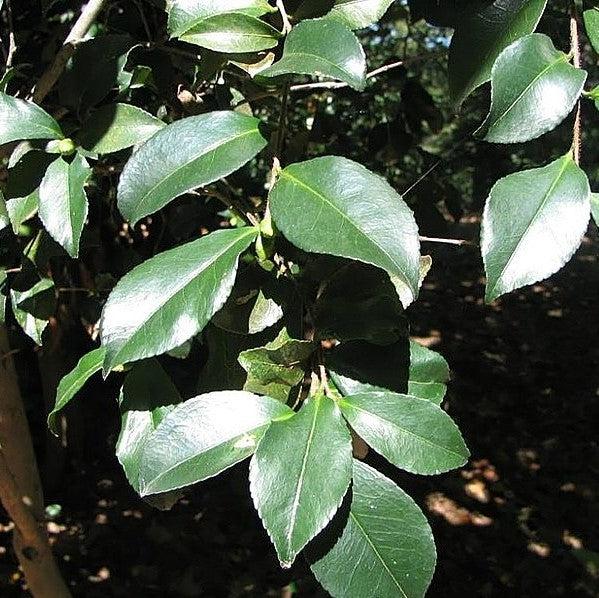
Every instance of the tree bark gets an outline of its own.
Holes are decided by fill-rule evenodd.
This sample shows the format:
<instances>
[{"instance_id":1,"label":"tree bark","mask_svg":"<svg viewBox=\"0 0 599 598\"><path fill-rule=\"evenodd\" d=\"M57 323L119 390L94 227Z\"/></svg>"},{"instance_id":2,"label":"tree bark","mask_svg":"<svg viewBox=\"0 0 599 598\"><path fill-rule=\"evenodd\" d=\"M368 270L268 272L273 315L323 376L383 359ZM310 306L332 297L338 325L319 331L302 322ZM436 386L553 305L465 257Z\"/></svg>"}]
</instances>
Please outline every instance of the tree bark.
<instances>
[{"instance_id":1,"label":"tree bark","mask_svg":"<svg viewBox=\"0 0 599 598\"><path fill-rule=\"evenodd\" d=\"M5 327L0 324L0 500L15 525L13 537L13 545L30 591L35 598L69 598L70 593L61 575L53 556L45 530L43 493L27 420L24 409L12 356L9 351L8 341Z\"/></svg>"}]
</instances>

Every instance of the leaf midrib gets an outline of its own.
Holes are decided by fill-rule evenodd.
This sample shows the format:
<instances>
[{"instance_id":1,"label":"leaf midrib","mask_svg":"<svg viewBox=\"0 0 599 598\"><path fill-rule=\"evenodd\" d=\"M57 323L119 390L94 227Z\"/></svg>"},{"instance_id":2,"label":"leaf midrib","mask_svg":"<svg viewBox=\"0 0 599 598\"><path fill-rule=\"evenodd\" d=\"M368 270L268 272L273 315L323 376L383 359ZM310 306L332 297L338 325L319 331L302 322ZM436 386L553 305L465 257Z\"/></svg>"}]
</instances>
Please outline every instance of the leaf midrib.
<instances>
[{"instance_id":1,"label":"leaf midrib","mask_svg":"<svg viewBox=\"0 0 599 598\"><path fill-rule=\"evenodd\" d=\"M312 58L318 61L322 61L326 63L335 69L339 70L346 75L347 78L353 80L351 81L356 81L356 76L342 66L335 63L325 57L310 53L306 52L289 51L287 56L283 56L282 62L285 58L294 57L305 57ZM275 70L278 64L275 64L271 69ZM364 74L362 74L361 82L363 82L364 78ZM324 75L322 76L331 77L331 75Z\"/></svg>"},{"instance_id":2,"label":"leaf midrib","mask_svg":"<svg viewBox=\"0 0 599 598\"><path fill-rule=\"evenodd\" d=\"M396 586L400 591L404 598L408 598L407 594L388 566L386 562L378 550L363 526L356 515L350 510L349 516L353 520L371 548L374 553Z\"/></svg>"},{"instance_id":3,"label":"leaf midrib","mask_svg":"<svg viewBox=\"0 0 599 598\"><path fill-rule=\"evenodd\" d=\"M316 401L314 413L312 422L306 445L294 498L292 505L291 516L290 515L288 530L286 534L288 554L292 554L292 537L295 527L301 492L303 487L310 449L312 444L317 421L317 418L321 404L321 399L313 399Z\"/></svg>"},{"instance_id":4,"label":"leaf midrib","mask_svg":"<svg viewBox=\"0 0 599 598\"><path fill-rule=\"evenodd\" d=\"M401 267L387 251L384 247L381 246L373 240L351 219L323 194L316 189L311 187L299 179L290 174L289 172L285 170L281 172L281 178L288 178L300 186L306 189L325 203L331 207L359 233L362 238L366 239L366 241L384 254L397 269L394 273L400 276L409 289L413 296L415 296L415 292L408 277ZM379 267L381 267L371 262L367 262Z\"/></svg>"}]
</instances>

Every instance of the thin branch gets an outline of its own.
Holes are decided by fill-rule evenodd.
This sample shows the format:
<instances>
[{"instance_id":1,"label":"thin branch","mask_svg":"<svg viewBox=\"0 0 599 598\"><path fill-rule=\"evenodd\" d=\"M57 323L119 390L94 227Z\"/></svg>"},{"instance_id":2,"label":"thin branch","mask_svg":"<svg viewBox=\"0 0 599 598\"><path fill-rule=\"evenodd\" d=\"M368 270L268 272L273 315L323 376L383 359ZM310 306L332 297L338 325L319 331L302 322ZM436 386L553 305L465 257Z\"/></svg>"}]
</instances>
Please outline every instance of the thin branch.
<instances>
[{"instance_id":1,"label":"thin branch","mask_svg":"<svg viewBox=\"0 0 599 598\"><path fill-rule=\"evenodd\" d=\"M141 3L140 0L133 0L138 10L148 41L152 43L152 34Z\"/></svg>"},{"instance_id":2,"label":"thin branch","mask_svg":"<svg viewBox=\"0 0 599 598\"><path fill-rule=\"evenodd\" d=\"M281 98L281 102L279 119L276 144L275 149L275 156L281 160L285 142L285 138L287 122L287 114L290 86L288 82L284 85Z\"/></svg>"},{"instance_id":3,"label":"thin branch","mask_svg":"<svg viewBox=\"0 0 599 598\"><path fill-rule=\"evenodd\" d=\"M41 103L57 82L65 68L68 61L74 53L77 45L85 36L95 21L98 15L106 3L106 0L91 0L83 7L79 17L73 26L63 45L57 54L53 62L44 73L33 90L30 98L36 103Z\"/></svg>"},{"instance_id":4,"label":"thin branch","mask_svg":"<svg viewBox=\"0 0 599 598\"><path fill-rule=\"evenodd\" d=\"M283 0L276 0L276 5L281 15L283 22L283 33L288 34L292 30L292 26L285 8Z\"/></svg>"},{"instance_id":5,"label":"thin branch","mask_svg":"<svg viewBox=\"0 0 599 598\"><path fill-rule=\"evenodd\" d=\"M577 68L581 67L581 59L579 33L578 13L575 0L572 0L570 7L570 28L571 52L573 59L573 66ZM575 119L573 127L573 136L572 149L573 159L576 164L580 164L581 140L581 135L582 131L581 122L581 101L579 100L577 104Z\"/></svg>"},{"instance_id":6,"label":"thin branch","mask_svg":"<svg viewBox=\"0 0 599 598\"><path fill-rule=\"evenodd\" d=\"M17 48L15 38L11 4L11 0L6 0L7 21L8 25L9 33L9 44L8 51L6 59L6 66L5 71L9 69L12 65Z\"/></svg>"},{"instance_id":7,"label":"thin branch","mask_svg":"<svg viewBox=\"0 0 599 598\"><path fill-rule=\"evenodd\" d=\"M477 245L474 242L462 239L458 239L438 238L432 237L420 236L419 238L421 242L437 243L442 244L454 245L459 246L473 246Z\"/></svg>"}]
</instances>

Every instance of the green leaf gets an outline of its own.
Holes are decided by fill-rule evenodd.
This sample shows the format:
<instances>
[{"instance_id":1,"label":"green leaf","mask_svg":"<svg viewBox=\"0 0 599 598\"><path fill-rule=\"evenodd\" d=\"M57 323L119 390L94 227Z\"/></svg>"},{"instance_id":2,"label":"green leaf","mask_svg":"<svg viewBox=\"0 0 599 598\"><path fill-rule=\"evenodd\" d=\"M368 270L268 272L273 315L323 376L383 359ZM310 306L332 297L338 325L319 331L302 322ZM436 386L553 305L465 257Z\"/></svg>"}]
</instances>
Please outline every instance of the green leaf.
<instances>
[{"instance_id":1,"label":"green leaf","mask_svg":"<svg viewBox=\"0 0 599 598\"><path fill-rule=\"evenodd\" d=\"M363 598L367 596L386 598L397 596L403 598L420 598L424 596L432 578L435 567L436 553L432 532L424 515L414 501L390 480L366 464L353 460L353 495L349 516L340 538L328 552L311 564L311 568L317 579L332 596L339 598Z\"/></svg>"},{"instance_id":2,"label":"green leaf","mask_svg":"<svg viewBox=\"0 0 599 598\"><path fill-rule=\"evenodd\" d=\"M104 308L100 324L102 345L106 347L105 372L120 364L162 354L177 347L200 332L225 302L234 284L239 255L256 239L257 231L252 228L217 231L207 236L157 255L138 266L122 278L111 293Z\"/></svg>"},{"instance_id":3,"label":"green leaf","mask_svg":"<svg viewBox=\"0 0 599 598\"><path fill-rule=\"evenodd\" d=\"M169 11L168 24L169 33L173 37L179 36L202 21L213 16L230 12L239 13L251 16L258 17L275 10L266 0L228 0L224 2L220 0L173 0Z\"/></svg>"},{"instance_id":4,"label":"green leaf","mask_svg":"<svg viewBox=\"0 0 599 598\"><path fill-rule=\"evenodd\" d=\"M135 40L128 35L112 34L95 37L77 44L77 50L70 60L59 82L59 92L61 104L71 107L81 113L86 111L104 99L112 89L116 87L120 76L126 64L130 51L135 45Z\"/></svg>"},{"instance_id":5,"label":"green leaf","mask_svg":"<svg viewBox=\"0 0 599 598\"><path fill-rule=\"evenodd\" d=\"M599 194L595 193L591 193L591 210L593 218L597 226L599 226Z\"/></svg>"},{"instance_id":6,"label":"green leaf","mask_svg":"<svg viewBox=\"0 0 599 598\"><path fill-rule=\"evenodd\" d=\"M258 18L240 13L225 13L206 18L180 36L181 41L204 47L216 52L231 53L246 53L255 52L275 47L282 33Z\"/></svg>"},{"instance_id":7,"label":"green leaf","mask_svg":"<svg viewBox=\"0 0 599 598\"><path fill-rule=\"evenodd\" d=\"M272 421L291 416L292 411L282 404L268 397L261 397L240 391L223 391L199 396L180 404L165 417L152 435L146 439L139 470L140 494L145 495L181 488L214 476L251 455L254 451L258 442Z\"/></svg>"},{"instance_id":8,"label":"green leaf","mask_svg":"<svg viewBox=\"0 0 599 598\"><path fill-rule=\"evenodd\" d=\"M141 493L141 464L146 443L159 425L181 400L179 392L158 361L152 358L136 364L126 378L119 397L119 406L121 413L121 428L116 447L116 455L129 482L136 492Z\"/></svg>"},{"instance_id":9,"label":"green leaf","mask_svg":"<svg viewBox=\"0 0 599 598\"><path fill-rule=\"evenodd\" d=\"M385 180L357 163L341 157L323 157L289 166L280 172L280 176L270 193L270 203L273 220L288 240L302 250L329 254L369 263L386 271L392 278L402 282L402 304L410 303L418 294L419 272L419 240L417 226L412 213L400 196Z\"/></svg>"},{"instance_id":10,"label":"green leaf","mask_svg":"<svg viewBox=\"0 0 599 598\"><path fill-rule=\"evenodd\" d=\"M112 153L142 143L166 126L164 122L156 118L147 112L135 106L120 103L103 106L95 111L83 126L79 136L79 141L82 147L91 152L102 154Z\"/></svg>"},{"instance_id":11,"label":"green leaf","mask_svg":"<svg viewBox=\"0 0 599 598\"><path fill-rule=\"evenodd\" d=\"M522 38L511 45L502 52L493 66L492 75L492 99L490 113L478 132L486 141L498 143L512 143L525 142L538 137L554 128L565 119L574 107L583 89L587 76L586 72L569 64L569 56L562 52L556 50L550 38L542 34L532 34Z\"/></svg>"},{"instance_id":12,"label":"green leaf","mask_svg":"<svg viewBox=\"0 0 599 598\"><path fill-rule=\"evenodd\" d=\"M58 414L77 394L85 384L93 375L101 370L103 361L105 356L105 350L102 346L89 352L80 359L74 369L62 378L58 386L56 394L56 399L54 407L48 416L48 428L56 435L58 435Z\"/></svg>"},{"instance_id":13,"label":"green leaf","mask_svg":"<svg viewBox=\"0 0 599 598\"><path fill-rule=\"evenodd\" d=\"M439 354L411 340L410 341L410 362L408 388L408 395L429 400L439 405L442 401L446 393L446 384L449 379L449 367L445 359Z\"/></svg>"},{"instance_id":14,"label":"green leaf","mask_svg":"<svg viewBox=\"0 0 599 598\"><path fill-rule=\"evenodd\" d=\"M11 198L6 202L6 206L10 221L12 224L14 234L18 234L20 228L23 223L33 217L37 213L39 204L39 191L37 190L25 197Z\"/></svg>"},{"instance_id":15,"label":"green leaf","mask_svg":"<svg viewBox=\"0 0 599 598\"><path fill-rule=\"evenodd\" d=\"M250 465L250 489L256 508L273 543L283 567L290 567L297 555L329 522L339 507L350 483L352 456L351 437L338 408L332 400L323 396L317 396L310 399L292 418L273 423L260 442Z\"/></svg>"},{"instance_id":16,"label":"green leaf","mask_svg":"<svg viewBox=\"0 0 599 598\"><path fill-rule=\"evenodd\" d=\"M10 294L13 313L17 322L28 336L38 345L42 346L42 335L49 322L50 317L54 314L56 304L54 282L50 279L42 279L28 290L22 291L11 289Z\"/></svg>"},{"instance_id":17,"label":"green leaf","mask_svg":"<svg viewBox=\"0 0 599 598\"><path fill-rule=\"evenodd\" d=\"M342 394L351 395L372 390L386 390L401 393L405 393L408 389L408 375L410 355L408 339L405 337L390 345L381 345L360 341L343 342L330 351L327 355L327 366L330 370L335 384Z\"/></svg>"},{"instance_id":18,"label":"green leaf","mask_svg":"<svg viewBox=\"0 0 599 598\"><path fill-rule=\"evenodd\" d=\"M12 97L4 93L0 93L0 145L15 141L29 139L62 139L64 136L58 122L41 108L34 103Z\"/></svg>"},{"instance_id":19,"label":"green leaf","mask_svg":"<svg viewBox=\"0 0 599 598\"><path fill-rule=\"evenodd\" d=\"M79 244L82 231L87 217L88 209L87 198L84 187L93 171L83 156L77 153L70 164L60 157L48 167L39 189L39 216L46 229L53 239L63 247L71 257L76 258L79 252Z\"/></svg>"},{"instance_id":20,"label":"green leaf","mask_svg":"<svg viewBox=\"0 0 599 598\"><path fill-rule=\"evenodd\" d=\"M589 39L596 53L599 53L599 8L595 7L594 8L584 11L583 16L586 32Z\"/></svg>"},{"instance_id":21,"label":"green leaf","mask_svg":"<svg viewBox=\"0 0 599 598\"><path fill-rule=\"evenodd\" d=\"M449 56L449 72L450 94L452 101L455 105L461 104L468 95L478 87L490 79L493 65L496 59L505 48L521 37L534 31L544 11L547 0L494 0L490 2L478 3L461 12L451 44Z\"/></svg>"},{"instance_id":22,"label":"green leaf","mask_svg":"<svg viewBox=\"0 0 599 598\"><path fill-rule=\"evenodd\" d=\"M118 188L118 205L122 214L134 224L143 217L159 210L173 199L200 186L211 183L236 171L265 147L267 143L260 132L258 119L229 111L220 111L187 118L169 125L151 137L128 161L121 175Z\"/></svg>"},{"instance_id":23,"label":"green leaf","mask_svg":"<svg viewBox=\"0 0 599 598\"><path fill-rule=\"evenodd\" d=\"M464 465L469 457L469 452L457 427L448 415L439 407L430 401L410 396L386 392L371 392L343 398L339 404L344 416L353 429L373 448L396 466L409 472L425 475L438 474Z\"/></svg>"},{"instance_id":24,"label":"green leaf","mask_svg":"<svg viewBox=\"0 0 599 598\"><path fill-rule=\"evenodd\" d=\"M567 154L547 166L516 173L499 180L492 189L484 210L481 234L481 248L487 276L486 301L490 302L503 294L546 278L556 272L568 262L578 247L588 226L590 209L590 188L586 175L574 162L571 155Z\"/></svg>"},{"instance_id":25,"label":"green leaf","mask_svg":"<svg viewBox=\"0 0 599 598\"><path fill-rule=\"evenodd\" d=\"M357 90L363 90L366 84L366 63L364 51L355 35L344 25L336 20L327 17L303 21L294 27L285 40L283 55L281 59L270 67L260 72L260 77L274 77L290 74L299 74L323 77L342 81Z\"/></svg>"},{"instance_id":26,"label":"green leaf","mask_svg":"<svg viewBox=\"0 0 599 598\"><path fill-rule=\"evenodd\" d=\"M313 311L313 317L319 339L336 339L340 341L363 340L384 345L390 344L408 335L408 324L397 292L387 274L378 268L357 262L341 263L338 270L323 284Z\"/></svg>"},{"instance_id":27,"label":"green leaf","mask_svg":"<svg viewBox=\"0 0 599 598\"><path fill-rule=\"evenodd\" d=\"M329 15L330 16L338 19L351 29L361 29L379 21L394 1L392 0L335 0L335 4Z\"/></svg>"},{"instance_id":28,"label":"green leaf","mask_svg":"<svg viewBox=\"0 0 599 598\"><path fill-rule=\"evenodd\" d=\"M314 342L292 339L284 328L275 340L262 347L241 352L239 356L239 363L248 374L247 380L244 386L244 390L270 396L284 403L288 401L291 390L303 381L304 373L304 365L315 349Z\"/></svg>"}]
</instances>

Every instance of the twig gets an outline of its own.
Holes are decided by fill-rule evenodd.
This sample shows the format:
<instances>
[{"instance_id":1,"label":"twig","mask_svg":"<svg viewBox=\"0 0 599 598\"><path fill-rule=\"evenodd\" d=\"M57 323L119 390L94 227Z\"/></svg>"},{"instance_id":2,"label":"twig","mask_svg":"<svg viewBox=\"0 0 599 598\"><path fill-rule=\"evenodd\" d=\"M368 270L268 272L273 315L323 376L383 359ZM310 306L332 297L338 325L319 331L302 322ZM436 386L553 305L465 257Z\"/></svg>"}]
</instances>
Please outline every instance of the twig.
<instances>
[{"instance_id":1,"label":"twig","mask_svg":"<svg viewBox=\"0 0 599 598\"><path fill-rule=\"evenodd\" d=\"M74 53L77 45L85 36L96 19L106 2L106 0L91 0L83 7L79 17L73 26L63 45L57 54L53 62L50 66L44 73L33 90L30 98L36 103L40 103L52 89L64 70L68 61Z\"/></svg>"},{"instance_id":2,"label":"twig","mask_svg":"<svg viewBox=\"0 0 599 598\"><path fill-rule=\"evenodd\" d=\"M288 34L292 30L292 26L285 8L283 0L276 0L276 5L281 15L283 22L283 33Z\"/></svg>"},{"instance_id":3,"label":"twig","mask_svg":"<svg viewBox=\"0 0 599 598\"><path fill-rule=\"evenodd\" d=\"M203 188L199 191L192 191L191 193L195 195L212 197L219 200L228 209L232 209L239 213L242 216L246 217L249 222L255 226L259 226L259 222L255 216L250 212L248 212L232 198L228 197L216 190Z\"/></svg>"},{"instance_id":4,"label":"twig","mask_svg":"<svg viewBox=\"0 0 599 598\"><path fill-rule=\"evenodd\" d=\"M152 42L152 34L141 3L139 0L133 0L140 14L141 20L147 37L149 42Z\"/></svg>"},{"instance_id":5,"label":"twig","mask_svg":"<svg viewBox=\"0 0 599 598\"><path fill-rule=\"evenodd\" d=\"M426 242L444 244L462 246L468 245L469 246L474 246L475 244L474 242L462 239L458 239L438 238L432 237L420 236L419 238L421 242Z\"/></svg>"},{"instance_id":6,"label":"twig","mask_svg":"<svg viewBox=\"0 0 599 598\"><path fill-rule=\"evenodd\" d=\"M14 31L13 20L12 15L11 0L6 0L7 20L9 32L9 46L6 61L6 66L5 71L9 69L12 66L15 54L17 49Z\"/></svg>"},{"instance_id":7,"label":"twig","mask_svg":"<svg viewBox=\"0 0 599 598\"><path fill-rule=\"evenodd\" d=\"M287 112L288 106L290 86L288 82L284 85L282 94L278 128L277 135L277 139L275 149L275 156L281 161L284 148L287 119Z\"/></svg>"},{"instance_id":8,"label":"twig","mask_svg":"<svg viewBox=\"0 0 599 598\"><path fill-rule=\"evenodd\" d=\"M573 67L580 68L581 64L580 43L579 39L578 16L575 0L572 0L570 7L570 28L571 50L573 61ZM573 129L573 136L572 149L573 159L576 164L580 164L581 140L581 135L582 131L581 124L581 100L577 102L576 114Z\"/></svg>"}]
</instances>

